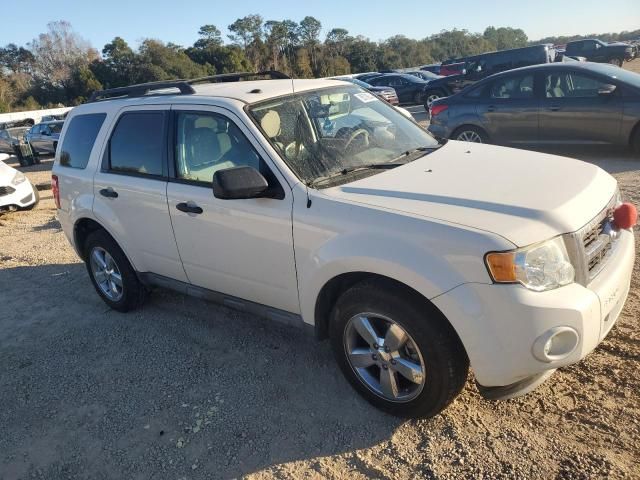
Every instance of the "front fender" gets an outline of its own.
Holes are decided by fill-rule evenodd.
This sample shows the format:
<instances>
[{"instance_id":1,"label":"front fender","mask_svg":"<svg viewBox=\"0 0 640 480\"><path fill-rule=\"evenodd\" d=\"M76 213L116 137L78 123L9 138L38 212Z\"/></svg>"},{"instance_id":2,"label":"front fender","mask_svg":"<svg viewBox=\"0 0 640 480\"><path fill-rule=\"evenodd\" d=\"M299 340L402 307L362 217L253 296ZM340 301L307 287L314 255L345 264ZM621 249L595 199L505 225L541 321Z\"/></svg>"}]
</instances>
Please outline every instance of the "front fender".
<instances>
[{"instance_id":1,"label":"front fender","mask_svg":"<svg viewBox=\"0 0 640 480\"><path fill-rule=\"evenodd\" d=\"M483 260L485 252L505 248L504 240L487 233L461 226L407 215L397 212L365 205L349 203L338 199L319 194L313 197L310 208L300 207L298 201L294 202L294 240L301 312L305 323L315 324L315 311L316 301L323 287L332 279L345 273L366 272L391 278L410 287L429 299L433 298L461 284L470 282L491 283Z\"/></svg>"}]
</instances>

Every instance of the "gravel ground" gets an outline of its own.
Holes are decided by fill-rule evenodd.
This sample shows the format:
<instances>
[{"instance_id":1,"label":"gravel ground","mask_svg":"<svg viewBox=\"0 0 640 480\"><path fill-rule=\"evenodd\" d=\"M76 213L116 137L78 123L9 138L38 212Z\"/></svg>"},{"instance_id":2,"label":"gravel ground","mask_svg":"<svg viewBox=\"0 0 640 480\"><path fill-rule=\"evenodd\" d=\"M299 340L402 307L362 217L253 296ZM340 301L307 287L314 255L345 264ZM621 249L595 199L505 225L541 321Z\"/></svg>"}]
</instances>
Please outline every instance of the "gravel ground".
<instances>
[{"instance_id":1,"label":"gravel ground","mask_svg":"<svg viewBox=\"0 0 640 480\"><path fill-rule=\"evenodd\" d=\"M41 203L32 212L18 212L0 217L0 478L139 478L195 479L247 477L262 479L280 478L391 479L434 478L554 478L559 479L640 478L640 378L638 374L640 355L640 266L636 263L630 296L621 317L607 339L581 363L558 371L546 384L524 398L499 403L482 400L470 379L461 396L442 415L430 420L403 421L374 410L351 389L336 366L327 342L318 343L296 330L276 326L246 314L166 291L156 291L142 310L124 315L108 309L94 291L84 268L68 244L56 220L51 191L41 191ZM640 160L623 151L558 151L598 164L616 176L626 197L640 206ZM48 182L50 160L24 170L33 183Z\"/></svg>"}]
</instances>

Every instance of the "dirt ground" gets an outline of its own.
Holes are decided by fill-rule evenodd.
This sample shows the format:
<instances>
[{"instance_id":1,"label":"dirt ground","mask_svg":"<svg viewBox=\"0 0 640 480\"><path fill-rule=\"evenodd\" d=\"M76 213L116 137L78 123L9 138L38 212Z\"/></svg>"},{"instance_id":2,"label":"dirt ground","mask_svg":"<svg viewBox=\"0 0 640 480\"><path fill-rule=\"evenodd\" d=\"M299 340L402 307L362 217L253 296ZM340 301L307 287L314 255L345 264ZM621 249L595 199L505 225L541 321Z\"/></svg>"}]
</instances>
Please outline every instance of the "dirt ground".
<instances>
[{"instance_id":1,"label":"dirt ground","mask_svg":"<svg viewBox=\"0 0 640 480\"><path fill-rule=\"evenodd\" d=\"M156 291L142 310L124 315L108 309L95 293L84 268L68 244L55 217L51 191L41 191L41 203L32 212L18 212L0 217L0 479L32 478L51 479L64 478L195 479L247 477L252 478L414 479L486 478L551 479L640 478L640 324L640 265L636 262L630 295L620 319L606 340L581 363L558 371L546 384L524 398L500 402L484 401L470 379L461 396L442 414L435 419L403 421L374 410L351 389L336 366L327 342L319 343L296 330L265 323L249 315L166 291ZM595 163L616 176L626 198L640 206L640 158L619 150L557 152ZM22 169L34 183L49 182L50 160L41 165ZM640 250L640 231L635 240Z\"/></svg>"}]
</instances>

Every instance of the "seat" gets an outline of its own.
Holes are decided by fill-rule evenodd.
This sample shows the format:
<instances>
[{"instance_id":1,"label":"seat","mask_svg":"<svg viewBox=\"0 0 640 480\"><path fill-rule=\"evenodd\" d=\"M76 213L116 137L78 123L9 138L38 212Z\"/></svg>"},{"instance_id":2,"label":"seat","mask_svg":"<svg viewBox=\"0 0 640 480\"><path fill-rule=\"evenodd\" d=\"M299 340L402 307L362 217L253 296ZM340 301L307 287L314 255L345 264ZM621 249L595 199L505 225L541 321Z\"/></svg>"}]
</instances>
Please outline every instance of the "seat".
<instances>
[{"instance_id":1,"label":"seat","mask_svg":"<svg viewBox=\"0 0 640 480\"><path fill-rule=\"evenodd\" d=\"M211 128L199 127L201 128L195 128L188 133L186 140L188 147L186 153L186 159L189 170L201 168L206 165L210 165L216 162L220 159L221 153L220 145L218 137Z\"/></svg>"},{"instance_id":2,"label":"seat","mask_svg":"<svg viewBox=\"0 0 640 480\"><path fill-rule=\"evenodd\" d=\"M547 95L553 98L557 98L564 97L565 95L561 85L562 85L562 81L561 76L557 75L553 75L549 77L549 86L547 89Z\"/></svg>"}]
</instances>

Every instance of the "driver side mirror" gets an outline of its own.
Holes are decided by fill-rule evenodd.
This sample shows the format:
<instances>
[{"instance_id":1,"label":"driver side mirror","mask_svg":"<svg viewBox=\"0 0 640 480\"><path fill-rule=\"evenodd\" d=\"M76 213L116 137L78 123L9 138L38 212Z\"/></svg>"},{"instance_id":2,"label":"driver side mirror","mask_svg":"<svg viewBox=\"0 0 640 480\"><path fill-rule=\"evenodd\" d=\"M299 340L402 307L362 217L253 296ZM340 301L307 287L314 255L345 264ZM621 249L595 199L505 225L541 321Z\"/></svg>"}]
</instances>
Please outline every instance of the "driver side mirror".
<instances>
[{"instance_id":1,"label":"driver side mirror","mask_svg":"<svg viewBox=\"0 0 640 480\"><path fill-rule=\"evenodd\" d=\"M219 170L214 173L212 185L213 189L213 193L216 198L227 200L259 198L263 196L267 191L269 187L268 182L260 172L254 168L249 166L240 166Z\"/></svg>"},{"instance_id":2,"label":"driver side mirror","mask_svg":"<svg viewBox=\"0 0 640 480\"><path fill-rule=\"evenodd\" d=\"M617 87L615 85L609 84L605 84L598 89L598 95L603 96L612 95L610 94L614 93Z\"/></svg>"}]
</instances>

